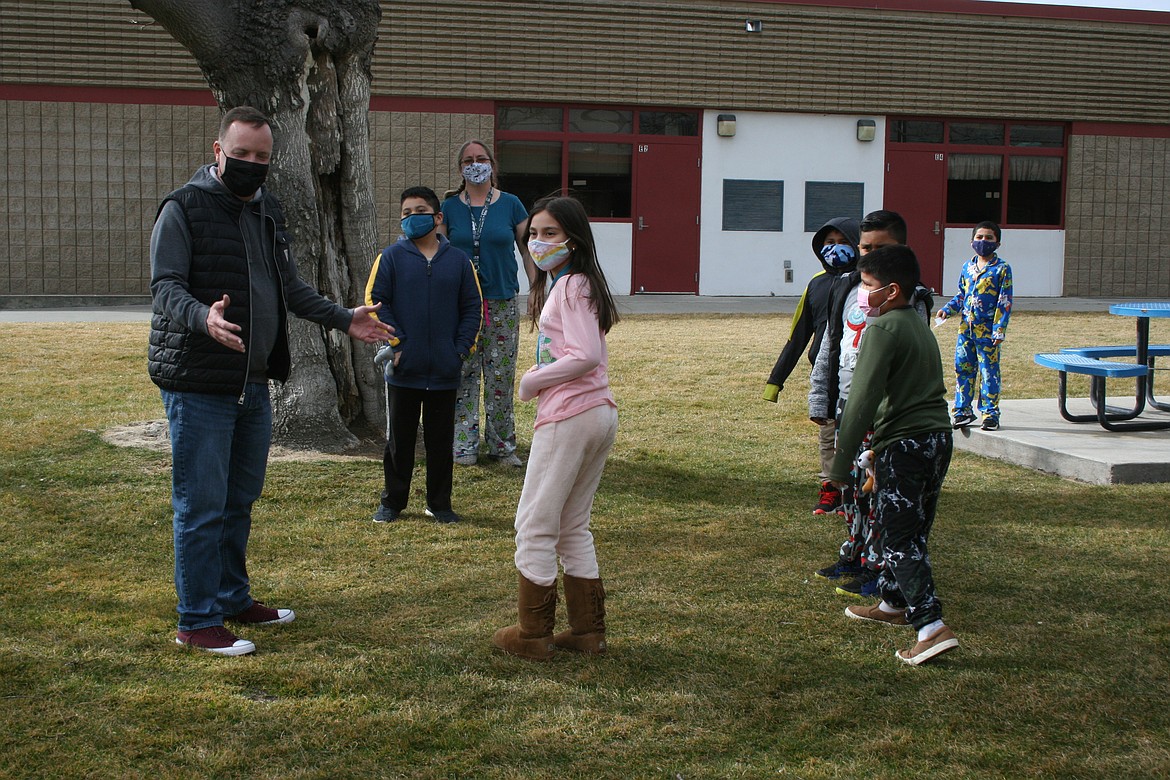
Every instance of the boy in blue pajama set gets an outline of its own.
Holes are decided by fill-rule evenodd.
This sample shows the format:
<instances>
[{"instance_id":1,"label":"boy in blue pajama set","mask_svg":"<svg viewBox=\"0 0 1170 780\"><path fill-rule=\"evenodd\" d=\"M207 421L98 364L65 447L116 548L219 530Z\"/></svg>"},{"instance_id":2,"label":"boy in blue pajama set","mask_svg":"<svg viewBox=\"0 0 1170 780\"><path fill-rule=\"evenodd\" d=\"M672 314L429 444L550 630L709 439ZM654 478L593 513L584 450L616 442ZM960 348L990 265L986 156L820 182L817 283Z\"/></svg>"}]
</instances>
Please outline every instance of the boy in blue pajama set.
<instances>
[{"instance_id":1,"label":"boy in blue pajama set","mask_svg":"<svg viewBox=\"0 0 1170 780\"><path fill-rule=\"evenodd\" d=\"M956 389L953 411L955 428L964 428L974 422L973 404L976 373L980 374L980 410L983 415L982 430L996 430L999 426L1000 371L999 362L1000 345L1004 341L1012 304L1012 275L1010 266L997 255L996 251L1000 245L1001 230L994 222L980 222L973 231L972 247L976 254L964 267L959 279L958 292L936 315L940 322L957 313L961 313L963 319L958 332L955 355Z\"/></svg>"}]
</instances>

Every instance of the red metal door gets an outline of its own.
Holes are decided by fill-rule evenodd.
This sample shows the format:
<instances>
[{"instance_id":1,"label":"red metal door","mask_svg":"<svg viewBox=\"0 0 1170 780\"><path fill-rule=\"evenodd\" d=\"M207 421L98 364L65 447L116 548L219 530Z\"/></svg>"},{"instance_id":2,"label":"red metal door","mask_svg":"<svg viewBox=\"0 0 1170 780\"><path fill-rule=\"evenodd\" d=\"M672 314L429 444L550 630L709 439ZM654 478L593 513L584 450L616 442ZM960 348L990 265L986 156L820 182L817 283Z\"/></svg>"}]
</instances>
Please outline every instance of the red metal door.
<instances>
[{"instance_id":1,"label":"red metal door","mask_svg":"<svg viewBox=\"0 0 1170 780\"><path fill-rule=\"evenodd\" d=\"M947 165L944 152L887 147L886 155L887 167L884 186L884 208L898 212L906 220L908 228L908 244L915 252L919 260L923 284L937 291L941 290L946 202Z\"/></svg>"},{"instance_id":2,"label":"red metal door","mask_svg":"<svg viewBox=\"0 0 1170 780\"><path fill-rule=\"evenodd\" d=\"M699 139L689 139L684 144L655 140L637 144L635 158L635 184L633 256L633 292L698 294L699 252L699 224L701 177Z\"/></svg>"}]
</instances>

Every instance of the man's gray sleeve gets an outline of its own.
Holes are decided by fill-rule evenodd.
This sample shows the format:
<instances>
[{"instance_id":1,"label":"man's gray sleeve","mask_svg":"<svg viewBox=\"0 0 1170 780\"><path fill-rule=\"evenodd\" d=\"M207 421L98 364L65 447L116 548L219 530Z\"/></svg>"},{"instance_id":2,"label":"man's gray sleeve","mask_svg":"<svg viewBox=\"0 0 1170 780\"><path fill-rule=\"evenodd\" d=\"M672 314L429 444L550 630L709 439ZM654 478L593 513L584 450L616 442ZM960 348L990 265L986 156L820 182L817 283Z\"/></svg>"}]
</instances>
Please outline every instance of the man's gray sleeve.
<instances>
[{"instance_id":1,"label":"man's gray sleeve","mask_svg":"<svg viewBox=\"0 0 1170 780\"><path fill-rule=\"evenodd\" d=\"M189 292L189 273L191 261L192 243L190 232L181 206L176 201L168 201L163 207L156 221L151 235L150 248L152 275L151 281L152 307L154 312L164 314L174 322L181 323L191 331L207 335L206 321L210 307L198 301Z\"/></svg>"}]
</instances>

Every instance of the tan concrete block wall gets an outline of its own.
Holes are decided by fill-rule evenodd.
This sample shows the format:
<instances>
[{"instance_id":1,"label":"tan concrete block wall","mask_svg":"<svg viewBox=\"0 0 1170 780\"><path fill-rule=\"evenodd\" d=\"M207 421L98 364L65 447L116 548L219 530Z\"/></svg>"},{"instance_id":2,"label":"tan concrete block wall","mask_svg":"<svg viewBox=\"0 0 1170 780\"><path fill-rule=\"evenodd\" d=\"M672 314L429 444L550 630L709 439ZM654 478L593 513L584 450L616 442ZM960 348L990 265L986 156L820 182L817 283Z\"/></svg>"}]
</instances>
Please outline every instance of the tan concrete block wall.
<instances>
[{"instance_id":1,"label":"tan concrete block wall","mask_svg":"<svg viewBox=\"0 0 1170 780\"><path fill-rule=\"evenodd\" d=\"M399 196L406 187L420 185L432 187L441 199L446 190L455 188L459 181L455 157L461 145L472 137L493 145L495 117L490 114L440 114L409 112L372 112L370 116L371 136L371 151L375 188L375 201L378 205L378 235L384 246L399 235Z\"/></svg>"},{"instance_id":2,"label":"tan concrete block wall","mask_svg":"<svg viewBox=\"0 0 1170 780\"><path fill-rule=\"evenodd\" d=\"M211 160L210 144L218 125L217 109L200 107L1 101L0 122L6 137L7 188L0 217L0 252L6 252L7 263L0 263L0 295L147 295L149 284L149 236L158 204L165 194L185 182L198 165Z\"/></svg>"},{"instance_id":3,"label":"tan concrete block wall","mask_svg":"<svg viewBox=\"0 0 1170 780\"><path fill-rule=\"evenodd\" d=\"M1170 298L1170 167L1170 139L1099 136L1073 136L1069 142L1064 293L1068 296L1148 297Z\"/></svg>"}]
</instances>

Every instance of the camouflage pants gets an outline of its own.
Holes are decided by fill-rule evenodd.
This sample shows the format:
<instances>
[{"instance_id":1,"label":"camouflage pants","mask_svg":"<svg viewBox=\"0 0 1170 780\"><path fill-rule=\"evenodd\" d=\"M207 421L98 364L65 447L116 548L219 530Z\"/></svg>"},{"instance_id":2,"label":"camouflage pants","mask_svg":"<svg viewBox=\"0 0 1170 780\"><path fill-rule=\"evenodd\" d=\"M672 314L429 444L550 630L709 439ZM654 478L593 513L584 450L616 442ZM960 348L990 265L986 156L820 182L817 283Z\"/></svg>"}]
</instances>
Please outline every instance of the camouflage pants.
<instances>
[{"instance_id":1,"label":"camouflage pants","mask_svg":"<svg viewBox=\"0 0 1170 780\"><path fill-rule=\"evenodd\" d=\"M880 530L875 522L873 495L861 491L866 479L865 471L855 464L851 472L849 482L842 488L842 510L845 514L845 524L847 535L839 550L840 560L859 564L876 571L881 569L882 563L879 540ZM872 432L867 432L858 451L858 455L871 447Z\"/></svg>"},{"instance_id":2,"label":"camouflage pants","mask_svg":"<svg viewBox=\"0 0 1170 780\"><path fill-rule=\"evenodd\" d=\"M484 436L490 457L506 457L515 451L514 391L519 333L519 319L516 298L504 300L485 300L487 318L481 331L477 350L464 364L456 402L453 453L455 457L478 455L480 439L480 398L481 376L484 411Z\"/></svg>"},{"instance_id":3,"label":"camouflage pants","mask_svg":"<svg viewBox=\"0 0 1170 780\"><path fill-rule=\"evenodd\" d=\"M907 609L906 618L918 629L942 617L942 606L936 595L927 545L927 541L935 518L938 499L951 460L953 444L951 431L941 431L898 440L882 451L877 458L875 498L877 521L882 530L881 545L885 565L878 581L879 594L890 605Z\"/></svg>"}]
</instances>

